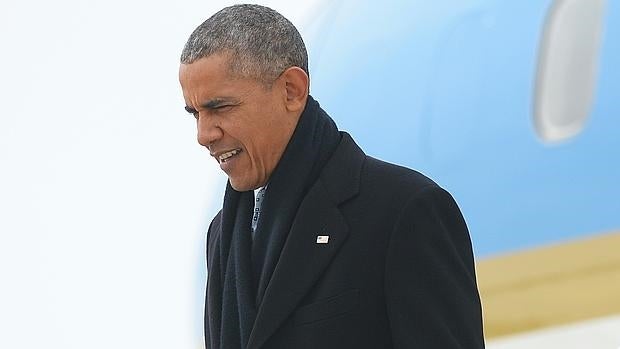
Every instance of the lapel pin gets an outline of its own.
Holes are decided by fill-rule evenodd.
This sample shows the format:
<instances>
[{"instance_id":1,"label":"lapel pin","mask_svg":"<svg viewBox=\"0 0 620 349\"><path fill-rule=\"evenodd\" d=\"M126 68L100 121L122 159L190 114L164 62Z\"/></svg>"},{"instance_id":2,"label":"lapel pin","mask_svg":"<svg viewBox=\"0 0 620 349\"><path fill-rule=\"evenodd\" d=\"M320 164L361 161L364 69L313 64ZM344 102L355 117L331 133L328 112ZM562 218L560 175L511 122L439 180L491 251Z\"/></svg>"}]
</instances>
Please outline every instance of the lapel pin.
<instances>
[{"instance_id":1,"label":"lapel pin","mask_svg":"<svg viewBox=\"0 0 620 349\"><path fill-rule=\"evenodd\" d=\"M327 244L329 240L329 236L327 236L319 235L318 237L317 235L316 243L319 244Z\"/></svg>"}]
</instances>

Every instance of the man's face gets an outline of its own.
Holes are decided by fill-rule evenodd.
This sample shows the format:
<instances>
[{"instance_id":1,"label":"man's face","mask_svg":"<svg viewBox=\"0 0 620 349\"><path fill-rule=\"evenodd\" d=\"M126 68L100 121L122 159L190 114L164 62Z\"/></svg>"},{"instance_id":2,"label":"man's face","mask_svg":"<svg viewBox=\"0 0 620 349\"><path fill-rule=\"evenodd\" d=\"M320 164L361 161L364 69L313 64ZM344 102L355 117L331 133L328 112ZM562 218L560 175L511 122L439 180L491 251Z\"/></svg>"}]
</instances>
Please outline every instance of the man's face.
<instances>
[{"instance_id":1,"label":"man's face","mask_svg":"<svg viewBox=\"0 0 620 349\"><path fill-rule=\"evenodd\" d=\"M197 137L200 144L206 147L228 177L233 188L238 191L251 190L266 184L271 174L279 161L296 125L297 119L291 116L285 106L286 88L280 80L276 80L271 88L252 78L235 77L230 73L229 56L224 54L216 54L198 60L190 64L181 64L179 76L187 111L197 117Z\"/></svg>"}]
</instances>

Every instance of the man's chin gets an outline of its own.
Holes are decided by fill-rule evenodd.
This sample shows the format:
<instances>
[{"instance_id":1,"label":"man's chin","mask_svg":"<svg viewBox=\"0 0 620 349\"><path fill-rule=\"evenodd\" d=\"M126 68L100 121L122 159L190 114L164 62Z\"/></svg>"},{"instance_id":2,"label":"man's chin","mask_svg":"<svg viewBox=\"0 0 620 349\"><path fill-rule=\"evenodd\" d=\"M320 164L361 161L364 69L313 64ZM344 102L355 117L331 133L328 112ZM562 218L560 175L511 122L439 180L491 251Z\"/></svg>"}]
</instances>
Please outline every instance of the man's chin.
<instances>
[{"instance_id":1,"label":"man's chin","mask_svg":"<svg viewBox=\"0 0 620 349\"><path fill-rule=\"evenodd\" d=\"M249 183L246 182L241 180L229 177L229 181L232 188L237 191L240 192L247 191L255 189L255 187Z\"/></svg>"}]
</instances>

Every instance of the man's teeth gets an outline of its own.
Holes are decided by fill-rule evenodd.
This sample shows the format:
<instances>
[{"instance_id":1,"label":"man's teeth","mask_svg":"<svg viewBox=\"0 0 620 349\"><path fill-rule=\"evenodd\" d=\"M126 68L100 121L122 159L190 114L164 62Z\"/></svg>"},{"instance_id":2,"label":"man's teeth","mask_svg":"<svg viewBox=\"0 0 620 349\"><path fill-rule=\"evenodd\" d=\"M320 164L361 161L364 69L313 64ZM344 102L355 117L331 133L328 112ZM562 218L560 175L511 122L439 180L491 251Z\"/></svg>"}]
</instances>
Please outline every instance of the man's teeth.
<instances>
[{"instance_id":1,"label":"man's teeth","mask_svg":"<svg viewBox=\"0 0 620 349\"><path fill-rule=\"evenodd\" d=\"M218 158L220 162L224 162L228 159L235 155L236 155L242 151L240 149L236 149L231 151L230 151L220 155Z\"/></svg>"}]
</instances>

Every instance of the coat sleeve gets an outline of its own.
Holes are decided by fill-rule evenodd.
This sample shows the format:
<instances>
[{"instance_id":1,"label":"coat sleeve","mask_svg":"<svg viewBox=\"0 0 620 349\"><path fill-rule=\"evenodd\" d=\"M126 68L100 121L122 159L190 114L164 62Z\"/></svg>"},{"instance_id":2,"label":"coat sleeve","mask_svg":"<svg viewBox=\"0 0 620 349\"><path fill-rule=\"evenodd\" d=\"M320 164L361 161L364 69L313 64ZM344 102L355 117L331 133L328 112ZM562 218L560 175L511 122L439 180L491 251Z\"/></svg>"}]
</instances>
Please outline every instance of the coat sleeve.
<instances>
[{"instance_id":1,"label":"coat sleeve","mask_svg":"<svg viewBox=\"0 0 620 349\"><path fill-rule=\"evenodd\" d=\"M450 194L438 186L432 185L424 188L411 197L403 209L391 233L386 262L385 294L394 349L429 348L484 348L481 307L476 281L472 249L468 231L464 220L458 207Z\"/></svg>"},{"instance_id":2,"label":"coat sleeve","mask_svg":"<svg viewBox=\"0 0 620 349\"><path fill-rule=\"evenodd\" d=\"M206 250L205 254L207 265L207 272L211 266L211 261L214 256L215 243L214 241L218 231L220 230L221 220L221 209L211 222L208 228L206 236Z\"/></svg>"},{"instance_id":3,"label":"coat sleeve","mask_svg":"<svg viewBox=\"0 0 620 349\"><path fill-rule=\"evenodd\" d=\"M210 282L220 283L218 270L219 266L216 245L215 241L221 229L221 209L211 222L207 231L206 242L206 253L207 275L208 280L207 284L207 288L205 291L204 316L204 329L205 349L209 349L214 347L212 337L211 321L212 313L217 314L218 318L221 316L218 309L212 310L209 309L209 293L208 288ZM215 298L219 298L221 295L216 293Z\"/></svg>"}]
</instances>

